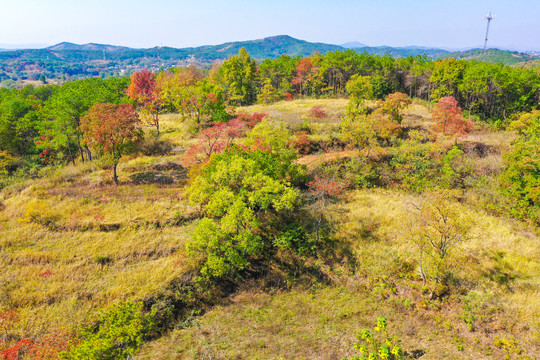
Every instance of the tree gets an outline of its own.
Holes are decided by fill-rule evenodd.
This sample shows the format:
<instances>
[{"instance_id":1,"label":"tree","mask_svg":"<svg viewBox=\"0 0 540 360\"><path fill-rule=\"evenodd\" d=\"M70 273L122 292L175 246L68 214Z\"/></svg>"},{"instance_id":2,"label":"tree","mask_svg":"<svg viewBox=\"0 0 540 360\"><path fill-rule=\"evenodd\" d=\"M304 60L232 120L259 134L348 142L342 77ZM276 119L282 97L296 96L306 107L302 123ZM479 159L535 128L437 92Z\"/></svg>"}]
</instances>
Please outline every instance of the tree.
<instances>
[{"instance_id":1,"label":"tree","mask_svg":"<svg viewBox=\"0 0 540 360\"><path fill-rule=\"evenodd\" d=\"M452 255L452 251L462 242L468 239L470 229L472 225L469 218L456 204L456 192L451 190L440 190L425 193L421 202L416 204L412 204L412 217L409 229L409 239L417 245L419 252L419 269L424 285L431 279L439 283L444 283L444 278L448 271L447 264L447 259Z\"/></svg>"},{"instance_id":2,"label":"tree","mask_svg":"<svg viewBox=\"0 0 540 360\"><path fill-rule=\"evenodd\" d=\"M62 150L67 151L69 157L74 165L76 152L78 150L84 163L86 157L91 161L91 152L83 141L80 127L81 119L95 103L122 103L126 101L125 92L125 82L121 79L102 79L95 78L69 82L56 88L48 99L40 112L41 120L38 127L41 135L44 135L41 146L46 149Z\"/></svg>"},{"instance_id":3,"label":"tree","mask_svg":"<svg viewBox=\"0 0 540 360\"><path fill-rule=\"evenodd\" d=\"M116 170L120 159L124 152L130 148L134 143L142 138L143 134L139 126L140 120L138 115L131 104L121 104L119 105L98 103L93 106L85 117L81 120L81 128L83 132L86 143L98 151L109 154L111 156L113 167L113 179L117 185L118 179Z\"/></svg>"},{"instance_id":4,"label":"tree","mask_svg":"<svg viewBox=\"0 0 540 360\"><path fill-rule=\"evenodd\" d=\"M30 154L35 150L34 139L38 133L37 127L38 123L37 109L41 105L41 101L28 97L24 97L19 90L12 90L6 98L0 99L0 151L4 150L8 151L14 155L22 156Z\"/></svg>"},{"instance_id":5,"label":"tree","mask_svg":"<svg viewBox=\"0 0 540 360\"><path fill-rule=\"evenodd\" d=\"M318 176L315 176L314 180L309 183L309 190L308 197L313 201L309 208L313 212L315 220L315 229L316 243L318 243L320 239L320 230L326 220L328 211L328 206L342 195L345 189L345 184L341 181L337 181L330 178L322 178Z\"/></svg>"},{"instance_id":6,"label":"tree","mask_svg":"<svg viewBox=\"0 0 540 360\"><path fill-rule=\"evenodd\" d=\"M191 146L185 153L183 161L183 165L187 167L206 162L215 153L221 153L236 139L242 136L246 130L246 124L236 118L226 123L215 123L211 126L202 130L198 138L197 143Z\"/></svg>"},{"instance_id":7,"label":"tree","mask_svg":"<svg viewBox=\"0 0 540 360\"><path fill-rule=\"evenodd\" d=\"M540 224L540 111L536 110L532 112L523 114L516 120L511 123L509 128L518 132L519 136L512 145L512 149L507 153L503 157L505 164L505 169L499 178L505 193L514 200L512 211L517 218L528 218Z\"/></svg>"},{"instance_id":8,"label":"tree","mask_svg":"<svg viewBox=\"0 0 540 360\"><path fill-rule=\"evenodd\" d=\"M354 74L351 78L346 84L346 88L347 92L350 96L349 104L347 109L350 114L363 113L366 111L365 100L373 98L372 88L370 83L371 77L369 76L362 76L358 74Z\"/></svg>"},{"instance_id":9,"label":"tree","mask_svg":"<svg viewBox=\"0 0 540 360\"><path fill-rule=\"evenodd\" d=\"M255 60L251 58L246 49L243 46L239 51L238 55L233 56L224 62L218 72L218 78L222 83L225 90L226 97L231 103L239 105L248 105L253 104L256 100L256 84L258 76L257 71L257 65Z\"/></svg>"},{"instance_id":10,"label":"tree","mask_svg":"<svg viewBox=\"0 0 540 360\"><path fill-rule=\"evenodd\" d=\"M273 59L265 59L259 66L259 71L261 83L266 85L269 80L271 85L278 92L281 97L288 93L292 92L292 79L296 70L296 65L300 60L302 56L290 57L289 55L283 54L279 58Z\"/></svg>"},{"instance_id":11,"label":"tree","mask_svg":"<svg viewBox=\"0 0 540 360\"><path fill-rule=\"evenodd\" d=\"M282 214L293 210L299 195L276 169L282 167L279 158L269 152L257 151L245 151L237 147L231 147L222 154L214 155L208 164L192 182L187 191L191 203L201 205L205 216L198 224L187 247L188 252L199 257L202 263L201 274L208 278L218 278L233 275L249 266L251 260L263 256L265 248L272 247L273 231L266 227Z\"/></svg>"},{"instance_id":12,"label":"tree","mask_svg":"<svg viewBox=\"0 0 540 360\"><path fill-rule=\"evenodd\" d=\"M398 92L388 95L384 101L380 103L380 107L376 110L383 114L390 115L391 119L401 125L403 118L403 110L410 106L412 102L406 94Z\"/></svg>"},{"instance_id":13,"label":"tree","mask_svg":"<svg viewBox=\"0 0 540 360\"><path fill-rule=\"evenodd\" d=\"M459 93L458 88L463 80L463 76L467 63L465 60L457 60L453 58L434 62L434 68L429 81L435 85L435 89L433 89L431 96L433 100L438 100L444 97L457 97Z\"/></svg>"},{"instance_id":14,"label":"tree","mask_svg":"<svg viewBox=\"0 0 540 360\"><path fill-rule=\"evenodd\" d=\"M141 108L143 112L150 114L152 123L156 128L158 136L159 134L159 116L162 106L162 100L160 97L160 89L156 81L156 75L145 69L141 71L133 73L131 77L131 82L127 90L127 95L136 102L137 106Z\"/></svg>"},{"instance_id":15,"label":"tree","mask_svg":"<svg viewBox=\"0 0 540 360\"><path fill-rule=\"evenodd\" d=\"M298 86L298 94L303 95L306 93L306 88L305 84L310 78L312 74L313 70L313 66L310 57L305 57L300 60L296 68L296 74L292 80L292 84Z\"/></svg>"},{"instance_id":16,"label":"tree","mask_svg":"<svg viewBox=\"0 0 540 360\"><path fill-rule=\"evenodd\" d=\"M439 100L432 112L433 120L437 123L432 127L436 131L441 132L446 135L462 135L468 133L472 130L474 125L471 121L463 119L461 108L457 105L457 101L452 97L444 97Z\"/></svg>"}]
</instances>

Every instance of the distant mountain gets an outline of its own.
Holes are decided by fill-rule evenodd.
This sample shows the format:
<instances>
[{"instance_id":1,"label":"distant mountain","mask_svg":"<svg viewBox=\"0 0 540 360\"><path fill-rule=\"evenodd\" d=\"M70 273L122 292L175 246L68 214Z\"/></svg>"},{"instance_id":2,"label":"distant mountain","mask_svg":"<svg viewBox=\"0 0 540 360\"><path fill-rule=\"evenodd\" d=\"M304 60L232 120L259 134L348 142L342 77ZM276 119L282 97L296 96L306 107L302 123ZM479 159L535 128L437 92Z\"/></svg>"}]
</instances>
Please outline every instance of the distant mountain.
<instances>
[{"instance_id":1,"label":"distant mountain","mask_svg":"<svg viewBox=\"0 0 540 360\"><path fill-rule=\"evenodd\" d=\"M147 49L137 49L119 46L96 44L93 43L81 45L65 42L46 48L51 51L61 51L65 52L74 51L90 51L122 52L124 56L129 56L131 52L137 56L143 53L152 54L159 54L164 58L175 58L182 59L187 57L192 58L196 58L203 61L208 60L225 59L237 53L244 46L248 52L252 57L260 59L280 57L282 54L307 56L315 52L325 53L332 50L341 49L338 45L319 43L313 43L293 38L287 35L280 35L257 40L230 42L218 45L210 45L186 48L158 47Z\"/></svg>"},{"instance_id":2,"label":"distant mountain","mask_svg":"<svg viewBox=\"0 0 540 360\"><path fill-rule=\"evenodd\" d=\"M65 42L42 49L12 50L0 52L0 83L4 81L15 82L20 86L27 81L32 81L44 76L48 79L53 78L73 79L100 76L122 76L129 75L139 69L148 68L154 71L175 66L185 66L191 64L207 66L214 61L224 60L237 53L244 46L252 57L260 60L278 57L283 54L287 54L291 56L307 56L316 52L324 54L331 50L344 49L337 45L321 43L314 43L296 39L286 35L279 35L256 40L232 42L221 44L186 48L158 47L146 49L138 49L126 47L91 43L82 45Z\"/></svg>"},{"instance_id":3,"label":"distant mountain","mask_svg":"<svg viewBox=\"0 0 540 360\"><path fill-rule=\"evenodd\" d=\"M508 65L512 65L537 59L538 57L530 54L514 51L495 49L487 49L486 52L485 59L483 49L472 49L467 51L455 52L449 52L440 57L444 58L448 58L452 57L457 59L476 60L481 61L484 57L484 61L495 63L503 63Z\"/></svg>"},{"instance_id":4,"label":"distant mountain","mask_svg":"<svg viewBox=\"0 0 540 360\"><path fill-rule=\"evenodd\" d=\"M323 43L315 43L297 39L286 35L279 35L256 40L231 42L218 45L210 45L185 48L157 47L145 49L138 49L120 46L90 43L82 45L66 42L44 48L0 51L0 84L6 81L12 86L22 86L29 81L36 81L43 76L47 79L73 79L93 77L126 76L145 67L154 71L175 66L186 66L190 64L208 66L214 61L224 60L237 53L244 46L253 58L260 60L278 57L283 54L294 56L308 56L316 52L324 54L330 51L351 48L358 52L397 57L424 55L433 59L452 57L470 59L481 59L482 51L478 49L459 52L451 52L441 49L418 46L396 47L384 46L370 47L358 42L349 42L342 46ZM528 54L502 50L490 49L486 57L487 61L515 64L539 58Z\"/></svg>"},{"instance_id":5,"label":"distant mountain","mask_svg":"<svg viewBox=\"0 0 540 360\"><path fill-rule=\"evenodd\" d=\"M449 52L442 49L412 46L402 47L378 46L376 47L362 47L354 49L359 52L366 52L370 54L379 55L389 55L393 57L403 57L421 55L426 55L429 57L439 57Z\"/></svg>"},{"instance_id":6,"label":"distant mountain","mask_svg":"<svg viewBox=\"0 0 540 360\"><path fill-rule=\"evenodd\" d=\"M206 46L183 49L189 51L193 51L193 55L198 54L210 55L210 53L220 54L225 58L238 53L241 47L245 47L248 52L254 57L260 59L278 57L283 54L287 54L291 56L299 55L304 56L310 55L314 52L326 53L326 52L343 48L337 45L321 43L314 43L296 39L287 35L279 35L256 40L247 41L231 42L214 46Z\"/></svg>"},{"instance_id":7,"label":"distant mountain","mask_svg":"<svg viewBox=\"0 0 540 360\"><path fill-rule=\"evenodd\" d=\"M340 45L341 47L351 49L366 47L367 47L367 45L363 43L356 41L352 41L354 42L348 42Z\"/></svg>"},{"instance_id":8,"label":"distant mountain","mask_svg":"<svg viewBox=\"0 0 540 360\"><path fill-rule=\"evenodd\" d=\"M52 51L80 50L78 51L115 51L128 50L131 48L119 46L98 44L92 43L81 45L76 44L68 42L64 42L45 48Z\"/></svg>"}]
</instances>

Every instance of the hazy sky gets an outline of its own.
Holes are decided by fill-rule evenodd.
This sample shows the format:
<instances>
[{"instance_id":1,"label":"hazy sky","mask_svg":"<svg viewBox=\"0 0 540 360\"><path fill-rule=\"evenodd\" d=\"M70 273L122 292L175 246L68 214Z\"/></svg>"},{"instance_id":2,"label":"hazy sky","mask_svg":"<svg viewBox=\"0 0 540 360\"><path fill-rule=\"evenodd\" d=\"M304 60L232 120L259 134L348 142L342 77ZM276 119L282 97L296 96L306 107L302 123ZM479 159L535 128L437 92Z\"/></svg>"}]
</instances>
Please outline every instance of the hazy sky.
<instances>
[{"instance_id":1,"label":"hazy sky","mask_svg":"<svg viewBox=\"0 0 540 360\"><path fill-rule=\"evenodd\" d=\"M525 50L533 49L540 50L540 0L455 0L451 1L423 0L271 0L190 0L0 0L0 44L24 44L33 43L54 44L64 41L82 44L91 42L138 47L168 46L181 47L215 44L231 41L256 39L274 35L286 34L303 40L339 44L350 41L359 41L373 46L380 45L403 46L414 45L462 48L482 45L486 24L483 18L491 9L496 16L491 25L488 45L492 47L510 47Z\"/></svg>"}]
</instances>

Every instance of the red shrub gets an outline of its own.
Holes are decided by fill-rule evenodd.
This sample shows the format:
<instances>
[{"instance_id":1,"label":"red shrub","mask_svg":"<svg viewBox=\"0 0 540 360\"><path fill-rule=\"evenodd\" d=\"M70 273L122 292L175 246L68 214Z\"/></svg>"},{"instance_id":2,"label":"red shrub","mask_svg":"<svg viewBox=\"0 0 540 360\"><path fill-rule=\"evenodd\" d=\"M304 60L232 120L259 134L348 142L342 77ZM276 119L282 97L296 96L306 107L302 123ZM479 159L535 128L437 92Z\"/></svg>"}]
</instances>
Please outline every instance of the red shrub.
<instances>
[{"instance_id":1,"label":"red shrub","mask_svg":"<svg viewBox=\"0 0 540 360\"><path fill-rule=\"evenodd\" d=\"M306 132L302 131L297 133L292 139L291 137L290 146L297 150L299 154L304 155L310 154L315 151L317 147L315 142L314 142L308 137Z\"/></svg>"},{"instance_id":2,"label":"red shrub","mask_svg":"<svg viewBox=\"0 0 540 360\"><path fill-rule=\"evenodd\" d=\"M318 118L325 118L327 115L325 110L320 106L314 106L309 110L309 114L313 117Z\"/></svg>"},{"instance_id":3,"label":"red shrub","mask_svg":"<svg viewBox=\"0 0 540 360\"><path fill-rule=\"evenodd\" d=\"M256 113L250 114L246 112L241 112L237 114L235 119L239 120L246 124L246 126L250 129L254 128L257 124L261 122L264 117L268 116L268 114L266 113Z\"/></svg>"}]
</instances>

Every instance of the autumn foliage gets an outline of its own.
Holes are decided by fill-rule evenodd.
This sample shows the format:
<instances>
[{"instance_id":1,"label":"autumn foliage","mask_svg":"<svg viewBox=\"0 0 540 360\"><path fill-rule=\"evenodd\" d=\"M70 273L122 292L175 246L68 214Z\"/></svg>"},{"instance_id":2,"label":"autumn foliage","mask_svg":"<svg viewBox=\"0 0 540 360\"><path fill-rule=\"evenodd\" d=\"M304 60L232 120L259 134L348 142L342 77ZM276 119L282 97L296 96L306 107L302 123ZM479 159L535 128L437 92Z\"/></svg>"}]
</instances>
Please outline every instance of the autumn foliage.
<instances>
[{"instance_id":1,"label":"autumn foliage","mask_svg":"<svg viewBox=\"0 0 540 360\"><path fill-rule=\"evenodd\" d=\"M140 122L139 117L131 104L122 104L118 105L110 104L102 104L98 103L91 108L86 116L81 119L81 126L84 136L84 141L90 146L97 150L110 154L113 160L114 170L114 181L118 181L116 174L116 167L122 154L128 146L141 138L142 134L139 126Z\"/></svg>"},{"instance_id":2,"label":"autumn foliage","mask_svg":"<svg viewBox=\"0 0 540 360\"><path fill-rule=\"evenodd\" d=\"M22 339L15 344L1 351L0 352L0 360L54 360L58 359L61 352L69 351L70 348L77 343L77 339L70 333L64 330L60 330L49 333L42 338L37 340L33 340L28 338Z\"/></svg>"},{"instance_id":3,"label":"autumn foliage","mask_svg":"<svg viewBox=\"0 0 540 360\"><path fill-rule=\"evenodd\" d=\"M234 140L243 136L245 132L253 128L262 121L262 119L268 115L265 113L256 113L250 114L246 112L240 112L234 119L223 123L217 122L205 124L207 127L200 132L197 142L187 150L184 156L183 165L188 167L196 164L203 163L209 159L213 153L222 153Z\"/></svg>"},{"instance_id":4,"label":"autumn foliage","mask_svg":"<svg viewBox=\"0 0 540 360\"><path fill-rule=\"evenodd\" d=\"M380 102L380 106L377 111L390 116L392 120L400 124L402 123L403 117L402 111L412 104L412 102L406 94L399 92L394 92L396 93L389 94L384 101Z\"/></svg>"},{"instance_id":5,"label":"autumn foliage","mask_svg":"<svg viewBox=\"0 0 540 360\"><path fill-rule=\"evenodd\" d=\"M183 165L189 167L207 161L215 153L221 153L237 138L242 136L247 128L245 123L238 119L234 119L225 123L215 123L211 126L201 131L198 138L197 143L190 147L186 152L184 156Z\"/></svg>"},{"instance_id":6,"label":"autumn foliage","mask_svg":"<svg viewBox=\"0 0 540 360\"><path fill-rule=\"evenodd\" d=\"M135 72L131 77L131 82L127 90L127 95L137 103L137 104L144 112L152 114L152 123L156 128L159 135L159 113L161 109L162 103L160 95L160 90L154 74L146 69L139 72Z\"/></svg>"},{"instance_id":7,"label":"autumn foliage","mask_svg":"<svg viewBox=\"0 0 540 360\"><path fill-rule=\"evenodd\" d=\"M326 111L320 106L313 106L309 111L310 116L314 117L315 118L323 118L327 116Z\"/></svg>"},{"instance_id":8,"label":"autumn foliage","mask_svg":"<svg viewBox=\"0 0 540 360\"><path fill-rule=\"evenodd\" d=\"M131 98L136 101L139 106L146 106L156 101L157 100L156 85L156 76L151 72L145 69L141 71L133 73L131 77L131 82L127 90L127 95Z\"/></svg>"},{"instance_id":9,"label":"autumn foliage","mask_svg":"<svg viewBox=\"0 0 540 360\"><path fill-rule=\"evenodd\" d=\"M305 82L308 80L313 68L313 66L310 58L306 57L300 60L297 66L296 71L296 76L292 80L292 84L298 87L298 92L301 96L305 91Z\"/></svg>"},{"instance_id":10,"label":"autumn foliage","mask_svg":"<svg viewBox=\"0 0 540 360\"><path fill-rule=\"evenodd\" d=\"M301 131L297 133L291 139L289 145L299 152L299 154L303 155L307 155L315 151L318 147L316 143L310 139L305 131Z\"/></svg>"},{"instance_id":11,"label":"autumn foliage","mask_svg":"<svg viewBox=\"0 0 540 360\"><path fill-rule=\"evenodd\" d=\"M457 102L453 97L449 96L448 97L444 97L439 100L432 112L432 117L436 124L433 126L433 130L440 132L446 135L461 135L469 133L473 128L473 122L466 120L462 117L462 111Z\"/></svg>"}]
</instances>

